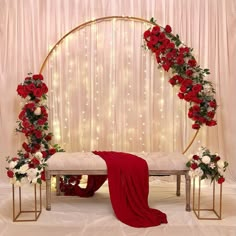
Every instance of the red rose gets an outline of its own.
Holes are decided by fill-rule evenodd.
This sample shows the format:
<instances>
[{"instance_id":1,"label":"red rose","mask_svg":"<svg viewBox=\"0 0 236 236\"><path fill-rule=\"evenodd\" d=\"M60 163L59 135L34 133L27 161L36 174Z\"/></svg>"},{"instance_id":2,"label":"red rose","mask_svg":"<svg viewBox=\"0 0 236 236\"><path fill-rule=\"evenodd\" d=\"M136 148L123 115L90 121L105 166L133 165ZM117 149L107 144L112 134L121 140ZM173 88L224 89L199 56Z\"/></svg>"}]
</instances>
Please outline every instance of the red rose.
<instances>
[{"instance_id":1,"label":"red rose","mask_svg":"<svg viewBox=\"0 0 236 236\"><path fill-rule=\"evenodd\" d=\"M26 128L27 128L32 125L30 123L28 120L24 120L22 123L22 125Z\"/></svg>"},{"instance_id":2,"label":"red rose","mask_svg":"<svg viewBox=\"0 0 236 236\"><path fill-rule=\"evenodd\" d=\"M36 88L33 92L35 97L41 97L43 94L41 89L40 88Z\"/></svg>"},{"instance_id":3,"label":"red rose","mask_svg":"<svg viewBox=\"0 0 236 236\"><path fill-rule=\"evenodd\" d=\"M190 77L191 75L192 77L193 71L191 70L187 70L186 73L186 75Z\"/></svg>"},{"instance_id":4,"label":"red rose","mask_svg":"<svg viewBox=\"0 0 236 236\"><path fill-rule=\"evenodd\" d=\"M166 39L166 35L162 32L161 34L160 32L159 39L160 41L164 41Z\"/></svg>"},{"instance_id":5,"label":"red rose","mask_svg":"<svg viewBox=\"0 0 236 236\"><path fill-rule=\"evenodd\" d=\"M187 79L183 80L181 84L185 86L189 86L192 85L193 81L190 79Z\"/></svg>"},{"instance_id":6,"label":"red rose","mask_svg":"<svg viewBox=\"0 0 236 236\"><path fill-rule=\"evenodd\" d=\"M191 169L195 170L197 167L198 169L198 167L197 163L192 163L190 167L191 167Z\"/></svg>"},{"instance_id":7,"label":"red rose","mask_svg":"<svg viewBox=\"0 0 236 236\"><path fill-rule=\"evenodd\" d=\"M195 160L199 160L200 157L197 155L193 155L193 159Z\"/></svg>"},{"instance_id":8,"label":"red rose","mask_svg":"<svg viewBox=\"0 0 236 236\"><path fill-rule=\"evenodd\" d=\"M174 77L173 77L169 79L169 83L173 86L176 85L176 79L175 81Z\"/></svg>"},{"instance_id":9,"label":"red rose","mask_svg":"<svg viewBox=\"0 0 236 236\"><path fill-rule=\"evenodd\" d=\"M160 27L157 25L153 27L152 32L154 34L158 34L160 31Z\"/></svg>"},{"instance_id":10,"label":"red rose","mask_svg":"<svg viewBox=\"0 0 236 236\"><path fill-rule=\"evenodd\" d=\"M22 145L22 146L25 150L26 152L30 152L30 149L27 143L25 141Z\"/></svg>"},{"instance_id":11,"label":"red rose","mask_svg":"<svg viewBox=\"0 0 236 236\"><path fill-rule=\"evenodd\" d=\"M187 47L183 47L179 48L179 50L180 54L189 53L189 48Z\"/></svg>"},{"instance_id":12,"label":"red rose","mask_svg":"<svg viewBox=\"0 0 236 236\"><path fill-rule=\"evenodd\" d=\"M35 86L32 82L31 84L27 85L27 89L30 91L34 91L36 87Z\"/></svg>"},{"instance_id":13,"label":"red rose","mask_svg":"<svg viewBox=\"0 0 236 236\"><path fill-rule=\"evenodd\" d=\"M25 115L25 110L22 110L19 115L18 117L20 120L24 120L23 119Z\"/></svg>"},{"instance_id":14,"label":"red rose","mask_svg":"<svg viewBox=\"0 0 236 236\"><path fill-rule=\"evenodd\" d=\"M47 93L48 92L48 88L46 84L44 83L43 82L41 89L43 94Z\"/></svg>"},{"instance_id":15,"label":"red rose","mask_svg":"<svg viewBox=\"0 0 236 236\"><path fill-rule=\"evenodd\" d=\"M45 172L44 170L42 173L41 171L41 180L46 181Z\"/></svg>"},{"instance_id":16,"label":"red rose","mask_svg":"<svg viewBox=\"0 0 236 236\"><path fill-rule=\"evenodd\" d=\"M17 90L17 92L21 97L26 98L28 94L28 92L25 87L26 86L21 85L18 85Z\"/></svg>"},{"instance_id":17,"label":"red rose","mask_svg":"<svg viewBox=\"0 0 236 236\"><path fill-rule=\"evenodd\" d=\"M193 97L192 100L192 102L194 102L198 104L202 103L202 100L197 97Z\"/></svg>"},{"instance_id":18,"label":"red rose","mask_svg":"<svg viewBox=\"0 0 236 236\"><path fill-rule=\"evenodd\" d=\"M25 153L24 156L24 158L27 158L25 159L29 158L29 153Z\"/></svg>"},{"instance_id":19,"label":"red rose","mask_svg":"<svg viewBox=\"0 0 236 236\"><path fill-rule=\"evenodd\" d=\"M214 111L213 111L211 111L207 113L207 116L212 119L213 117L214 119L215 113Z\"/></svg>"},{"instance_id":20,"label":"red rose","mask_svg":"<svg viewBox=\"0 0 236 236\"><path fill-rule=\"evenodd\" d=\"M153 44L152 43L148 41L147 43L147 47L150 49L154 48L153 47Z\"/></svg>"},{"instance_id":21,"label":"red rose","mask_svg":"<svg viewBox=\"0 0 236 236\"><path fill-rule=\"evenodd\" d=\"M46 158L48 155L46 151L42 151L41 154L42 152L43 158Z\"/></svg>"},{"instance_id":22,"label":"red rose","mask_svg":"<svg viewBox=\"0 0 236 236\"><path fill-rule=\"evenodd\" d=\"M211 121L207 121L206 124L208 126L213 126L217 125L217 122L214 120L209 120Z\"/></svg>"},{"instance_id":23,"label":"red rose","mask_svg":"<svg viewBox=\"0 0 236 236\"><path fill-rule=\"evenodd\" d=\"M218 180L218 183L221 184L225 181L224 177L220 177Z\"/></svg>"},{"instance_id":24,"label":"red rose","mask_svg":"<svg viewBox=\"0 0 236 236\"><path fill-rule=\"evenodd\" d=\"M12 161L16 161L20 159L18 157L14 157L12 160Z\"/></svg>"},{"instance_id":25,"label":"red rose","mask_svg":"<svg viewBox=\"0 0 236 236\"><path fill-rule=\"evenodd\" d=\"M188 117L191 118L193 118L193 112L191 111L188 112Z\"/></svg>"},{"instance_id":26,"label":"red rose","mask_svg":"<svg viewBox=\"0 0 236 236\"><path fill-rule=\"evenodd\" d=\"M196 65L196 60L192 59L191 58L188 62L188 65L192 67L195 67Z\"/></svg>"},{"instance_id":27,"label":"red rose","mask_svg":"<svg viewBox=\"0 0 236 236\"><path fill-rule=\"evenodd\" d=\"M195 84L194 86L193 84L192 91L193 91L197 93L201 91L202 89L202 85L200 84Z\"/></svg>"},{"instance_id":28,"label":"red rose","mask_svg":"<svg viewBox=\"0 0 236 236\"><path fill-rule=\"evenodd\" d=\"M38 125L42 125L46 123L47 120L45 119L39 119L37 122Z\"/></svg>"},{"instance_id":29,"label":"red rose","mask_svg":"<svg viewBox=\"0 0 236 236\"><path fill-rule=\"evenodd\" d=\"M185 78L180 77L182 76L176 75L176 80L177 78L178 83L182 83L184 79Z\"/></svg>"},{"instance_id":30,"label":"red rose","mask_svg":"<svg viewBox=\"0 0 236 236\"><path fill-rule=\"evenodd\" d=\"M53 149L49 149L49 154L52 155L56 153L56 149L52 148Z\"/></svg>"},{"instance_id":31,"label":"red rose","mask_svg":"<svg viewBox=\"0 0 236 236\"><path fill-rule=\"evenodd\" d=\"M35 74L35 76L34 74L32 78L35 80L43 80L43 78L42 74Z\"/></svg>"},{"instance_id":32,"label":"red rose","mask_svg":"<svg viewBox=\"0 0 236 236\"><path fill-rule=\"evenodd\" d=\"M35 133L36 138L38 139L42 138L42 132L38 130L35 130L34 135Z\"/></svg>"},{"instance_id":33,"label":"red rose","mask_svg":"<svg viewBox=\"0 0 236 236\"><path fill-rule=\"evenodd\" d=\"M182 85L180 88L180 90L182 93L186 92L187 88L186 86Z\"/></svg>"},{"instance_id":34,"label":"red rose","mask_svg":"<svg viewBox=\"0 0 236 236\"><path fill-rule=\"evenodd\" d=\"M192 107L193 111L198 112L200 111L200 106L196 105L195 105L193 106Z\"/></svg>"},{"instance_id":35,"label":"red rose","mask_svg":"<svg viewBox=\"0 0 236 236\"><path fill-rule=\"evenodd\" d=\"M26 109L30 109L31 111L35 110L35 105L32 101L31 103L27 103L25 106Z\"/></svg>"},{"instance_id":36,"label":"red rose","mask_svg":"<svg viewBox=\"0 0 236 236\"><path fill-rule=\"evenodd\" d=\"M196 123L195 122L192 126L193 129L200 129L200 125Z\"/></svg>"},{"instance_id":37,"label":"red rose","mask_svg":"<svg viewBox=\"0 0 236 236\"><path fill-rule=\"evenodd\" d=\"M185 98L184 97L184 94L182 93L178 93L178 97L181 99Z\"/></svg>"},{"instance_id":38,"label":"red rose","mask_svg":"<svg viewBox=\"0 0 236 236\"><path fill-rule=\"evenodd\" d=\"M220 156L216 156L215 159L216 162L220 160L221 159Z\"/></svg>"},{"instance_id":39,"label":"red rose","mask_svg":"<svg viewBox=\"0 0 236 236\"><path fill-rule=\"evenodd\" d=\"M150 42L154 45L158 43L158 37L154 35L150 37Z\"/></svg>"},{"instance_id":40,"label":"red rose","mask_svg":"<svg viewBox=\"0 0 236 236\"><path fill-rule=\"evenodd\" d=\"M150 30L148 30L144 32L144 39L147 40L147 39L151 34Z\"/></svg>"},{"instance_id":41,"label":"red rose","mask_svg":"<svg viewBox=\"0 0 236 236\"><path fill-rule=\"evenodd\" d=\"M166 25L165 30L165 32L170 33L171 33L172 29L170 25Z\"/></svg>"},{"instance_id":42,"label":"red rose","mask_svg":"<svg viewBox=\"0 0 236 236\"><path fill-rule=\"evenodd\" d=\"M40 161L36 158L34 157L31 161L32 165L33 163L35 167L36 166L40 164Z\"/></svg>"},{"instance_id":43,"label":"red rose","mask_svg":"<svg viewBox=\"0 0 236 236\"><path fill-rule=\"evenodd\" d=\"M177 64L179 65L183 65L184 64L184 60L182 56L181 58L180 55L177 59Z\"/></svg>"},{"instance_id":44,"label":"red rose","mask_svg":"<svg viewBox=\"0 0 236 236\"><path fill-rule=\"evenodd\" d=\"M168 71L171 66L171 64L167 62L166 63L162 65L163 69L166 71Z\"/></svg>"},{"instance_id":45,"label":"red rose","mask_svg":"<svg viewBox=\"0 0 236 236\"><path fill-rule=\"evenodd\" d=\"M7 175L9 178L13 178L14 174L14 172L10 170L7 171Z\"/></svg>"},{"instance_id":46,"label":"red rose","mask_svg":"<svg viewBox=\"0 0 236 236\"><path fill-rule=\"evenodd\" d=\"M35 145L34 143L34 148L35 150L39 150L41 146L39 145L41 144L36 143Z\"/></svg>"},{"instance_id":47,"label":"red rose","mask_svg":"<svg viewBox=\"0 0 236 236\"><path fill-rule=\"evenodd\" d=\"M173 43L169 43L167 46L167 48L173 49L174 47L175 49L175 44Z\"/></svg>"},{"instance_id":48,"label":"red rose","mask_svg":"<svg viewBox=\"0 0 236 236\"><path fill-rule=\"evenodd\" d=\"M216 102L214 101L210 101L209 104L210 107L215 108L216 106Z\"/></svg>"},{"instance_id":49,"label":"red rose","mask_svg":"<svg viewBox=\"0 0 236 236\"><path fill-rule=\"evenodd\" d=\"M48 141L50 141L52 138L52 136L48 134L48 135L45 136L45 140Z\"/></svg>"}]
</instances>

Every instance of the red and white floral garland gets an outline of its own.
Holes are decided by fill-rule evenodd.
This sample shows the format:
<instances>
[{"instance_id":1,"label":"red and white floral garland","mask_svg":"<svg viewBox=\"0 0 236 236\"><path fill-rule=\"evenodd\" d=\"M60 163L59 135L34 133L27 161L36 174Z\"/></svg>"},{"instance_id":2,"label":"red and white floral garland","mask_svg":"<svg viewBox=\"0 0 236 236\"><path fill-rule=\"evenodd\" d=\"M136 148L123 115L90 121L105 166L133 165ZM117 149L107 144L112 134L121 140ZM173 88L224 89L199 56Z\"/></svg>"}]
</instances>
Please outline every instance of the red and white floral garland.
<instances>
[{"instance_id":1,"label":"red and white floral garland","mask_svg":"<svg viewBox=\"0 0 236 236\"><path fill-rule=\"evenodd\" d=\"M46 95L48 91L47 85L43 81L43 77L40 73L35 75L29 74L29 76L25 78L24 82L17 87L17 92L24 100L24 104L18 118L20 119L17 121L18 125L16 131L24 134L27 140L22 145L22 149L17 152L17 156L13 157L7 157L8 165L7 170L7 174L10 179L12 184L21 185L28 182L33 184L37 183L41 184L45 177L44 168L49 157L58 151L62 151L58 145L52 145L50 144L53 134L48 131L48 116L46 102Z\"/></svg>"},{"instance_id":2,"label":"red and white floral garland","mask_svg":"<svg viewBox=\"0 0 236 236\"><path fill-rule=\"evenodd\" d=\"M179 90L178 97L190 103L190 107L188 113L188 117L194 121L192 128L195 129L199 129L204 124L208 126L214 126L218 123L214 119L217 107L216 100L214 96L215 92L211 82L204 79L206 75L210 74L208 69L202 69L197 63L196 59L192 54L192 50L181 42L178 35L173 36L171 27L168 25L164 28L157 26L152 17L151 22L156 25L144 32L145 46L152 51L155 55L157 63L166 71L172 70L173 77L169 78L169 83L173 86L178 86Z\"/></svg>"}]
</instances>

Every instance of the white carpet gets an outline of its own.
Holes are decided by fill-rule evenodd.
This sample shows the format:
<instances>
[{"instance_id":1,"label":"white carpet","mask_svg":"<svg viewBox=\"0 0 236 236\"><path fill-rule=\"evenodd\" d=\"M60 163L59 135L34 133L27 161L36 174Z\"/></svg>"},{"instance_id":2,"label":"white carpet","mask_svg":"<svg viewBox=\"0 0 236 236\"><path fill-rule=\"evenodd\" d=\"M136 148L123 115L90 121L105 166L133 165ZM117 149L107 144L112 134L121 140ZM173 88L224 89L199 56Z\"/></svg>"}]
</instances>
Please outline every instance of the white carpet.
<instances>
[{"instance_id":1,"label":"white carpet","mask_svg":"<svg viewBox=\"0 0 236 236\"><path fill-rule=\"evenodd\" d=\"M11 184L0 183L0 236L13 236L17 235L32 236L72 236L76 235L83 236L137 236L135 235L146 236L159 235L163 236L168 235L183 236L187 235L206 236L212 235L217 236L236 236L236 184L229 184L225 183L223 186L223 220L198 220L193 212L185 212L185 200L184 185L181 185L181 191L182 195L178 198L175 194L176 185L172 182L166 182L162 180L155 180L150 182L149 206L161 210L167 214L168 224L164 224L156 227L144 228L134 228L126 225L117 220L113 212L110 201L108 187L106 183L103 186L92 198L86 199L74 197L55 196L55 192L52 193L52 211L45 211L45 185L43 189L43 211L37 222L21 222L12 223L12 201ZM30 193L28 188L23 195L25 202L30 201Z\"/></svg>"}]
</instances>

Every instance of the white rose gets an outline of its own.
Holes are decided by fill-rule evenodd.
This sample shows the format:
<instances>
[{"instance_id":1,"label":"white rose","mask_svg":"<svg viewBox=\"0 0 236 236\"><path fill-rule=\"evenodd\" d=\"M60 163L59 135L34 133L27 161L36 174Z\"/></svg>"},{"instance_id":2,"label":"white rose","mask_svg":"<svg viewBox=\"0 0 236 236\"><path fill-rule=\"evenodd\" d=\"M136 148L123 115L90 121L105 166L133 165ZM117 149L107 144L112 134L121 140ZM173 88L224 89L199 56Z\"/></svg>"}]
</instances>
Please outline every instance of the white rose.
<instances>
[{"instance_id":1,"label":"white rose","mask_svg":"<svg viewBox=\"0 0 236 236\"><path fill-rule=\"evenodd\" d=\"M206 164L208 164L212 161L211 160L209 156L203 156L202 158L202 162Z\"/></svg>"},{"instance_id":2,"label":"white rose","mask_svg":"<svg viewBox=\"0 0 236 236\"><path fill-rule=\"evenodd\" d=\"M33 179L32 178L32 183L35 184L37 183L38 178L37 177Z\"/></svg>"},{"instance_id":3,"label":"white rose","mask_svg":"<svg viewBox=\"0 0 236 236\"><path fill-rule=\"evenodd\" d=\"M194 172L195 171L190 170L189 173L188 173L191 178L194 178L195 177Z\"/></svg>"},{"instance_id":4,"label":"white rose","mask_svg":"<svg viewBox=\"0 0 236 236\"><path fill-rule=\"evenodd\" d=\"M42 159L43 155L41 152L37 152L33 155L38 159Z\"/></svg>"},{"instance_id":5,"label":"white rose","mask_svg":"<svg viewBox=\"0 0 236 236\"><path fill-rule=\"evenodd\" d=\"M35 115L41 115L41 108L39 107L37 107L34 112Z\"/></svg>"},{"instance_id":6,"label":"white rose","mask_svg":"<svg viewBox=\"0 0 236 236\"><path fill-rule=\"evenodd\" d=\"M37 174L37 170L33 168L31 168L27 170L27 174L29 181L31 181L35 178Z\"/></svg>"},{"instance_id":7,"label":"white rose","mask_svg":"<svg viewBox=\"0 0 236 236\"><path fill-rule=\"evenodd\" d=\"M217 166L220 168L224 168L224 164L225 165L223 160L219 160L218 162L217 160Z\"/></svg>"},{"instance_id":8,"label":"white rose","mask_svg":"<svg viewBox=\"0 0 236 236\"><path fill-rule=\"evenodd\" d=\"M28 183L28 179L25 177L24 176L21 180L21 184L23 185L27 183Z\"/></svg>"},{"instance_id":9,"label":"white rose","mask_svg":"<svg viewBox=\"0 0 236 236\"><path fill-rule=\"evenodd\" d=\"M196 176L197 176L201 177L203 174L203 172L201 168L199 167L194 170Z\"/></svg>"},{"instance_id":10,"label":"white rose","mask_svg":"<svg viewBox=\"0 0 236 236\"><path fill-rule=\"evenodd\" d=\"M28 164L23 164L25 165L22 165L18 171L19 173L24 174L29 168Z\"/></svg>"},{"instance_id":11,"label":"white rose","mask_svg":"<svg viewBox=\"0 0 236 236\"><path fill-rule=\"evenodd\" d=\"M15 161L11 161L9 164L9 168L12 169L17 165L17 162Z\"/></svg>"}]
</instances>

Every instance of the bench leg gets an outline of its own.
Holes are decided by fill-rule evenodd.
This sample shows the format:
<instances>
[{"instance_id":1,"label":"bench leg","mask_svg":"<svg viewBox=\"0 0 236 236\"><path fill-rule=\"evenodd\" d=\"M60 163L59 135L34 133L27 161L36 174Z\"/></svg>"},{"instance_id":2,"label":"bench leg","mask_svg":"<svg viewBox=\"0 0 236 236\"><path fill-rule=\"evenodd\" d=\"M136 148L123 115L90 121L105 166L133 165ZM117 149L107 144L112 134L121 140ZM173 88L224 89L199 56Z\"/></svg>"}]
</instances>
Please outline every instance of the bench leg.
<instances>
[{"instance_id":1,"label":"bench leg","mask_svg":"<svg viewBox=\"0 0 236 236\"><path fill-rule=\"evenodd\" d=\"M50 211L51 209L51 176L49 172L47 170L46 173L46 210Z\"/></svg>"},{"instance_id":2,"label":"bench leg","mask_svg":"<svg viewBox=\"0 0 236 236\"><path fill-rule=\"evenodd\" d=\"M176 178L177 176L177 184L176 195L179 196L180 196L180 189L181 179L181 175L177 175Z\"/></svg>"},{"instance_id":3,"label":"bench leg","mask_svg":"<svg viewBox=\"0 0 236 236\"><path fill-rule=\"evenodd\" d=\"M191 179L188 173L186 173L185 176L186 184L186 188L185 186L186 190L186 211L191 211L190 203L191 187Z\"/></svg>"},{"instance_id":4,"label":"bench leg","mask_svg":"<svg viewBox=\"0 0 236 236\"><path fill-rule=\"evenodd\" d=\"M60 175L56 175L56 195L59 196L61 195L60 186Z\"/></svg>"}]
</instances>

